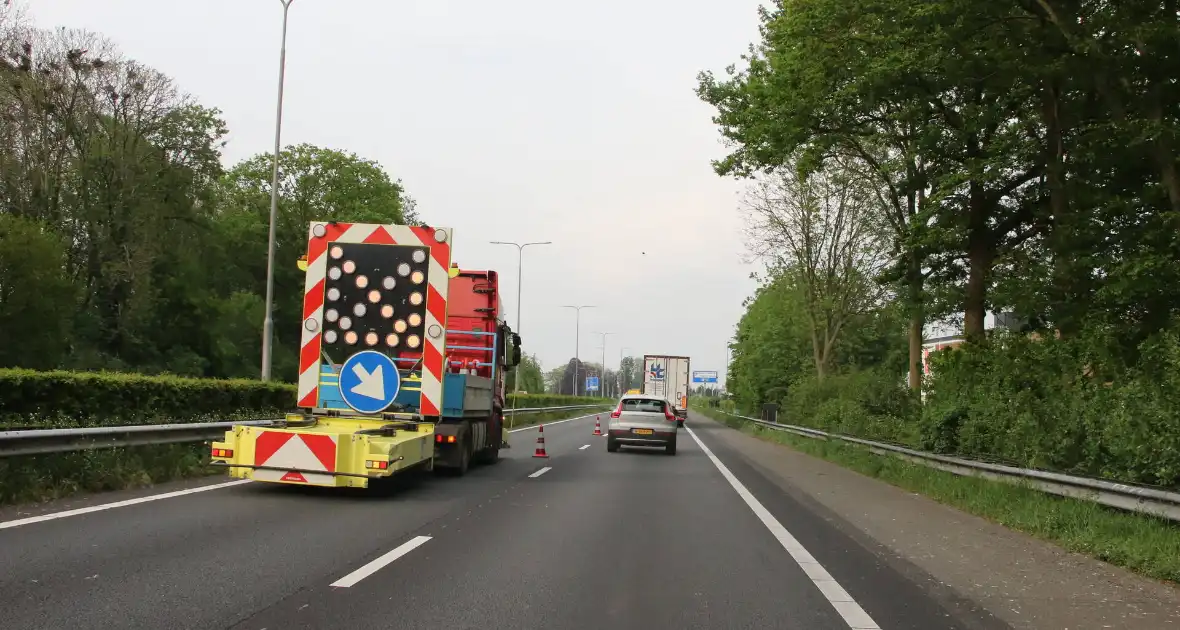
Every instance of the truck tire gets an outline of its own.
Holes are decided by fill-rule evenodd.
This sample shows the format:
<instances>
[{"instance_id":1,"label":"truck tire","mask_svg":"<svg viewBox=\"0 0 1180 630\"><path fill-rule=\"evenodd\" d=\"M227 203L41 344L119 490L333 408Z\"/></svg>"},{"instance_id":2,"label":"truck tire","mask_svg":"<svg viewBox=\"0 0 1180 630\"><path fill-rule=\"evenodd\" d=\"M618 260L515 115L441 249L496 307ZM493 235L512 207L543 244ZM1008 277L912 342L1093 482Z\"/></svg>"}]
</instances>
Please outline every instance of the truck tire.
<instances>
[{"instance_id":1,"label":"truck tire","mask_svg":"<svg viewBox=\"0 0 1180 630\"><path fill-rule=\"evenodd\" d=\"M468 431L464 440L460 447L460 454L458 460L458 466L453 469L455 476L462 476L466 474L470 467L472 457L473 445L471 441L471 435Z\"/></svg>"},{"instance_id":2,"label":"truck tire","mask_svg":"<svg viewBox=\"0 0 1180 630\"><path fill-rule=\"evenodd\" d=\"M499 455L500 445L489 447L482 451L478 455L478 462L485 465L493 465L499 461Z\"/></svg>"}]
</instances>

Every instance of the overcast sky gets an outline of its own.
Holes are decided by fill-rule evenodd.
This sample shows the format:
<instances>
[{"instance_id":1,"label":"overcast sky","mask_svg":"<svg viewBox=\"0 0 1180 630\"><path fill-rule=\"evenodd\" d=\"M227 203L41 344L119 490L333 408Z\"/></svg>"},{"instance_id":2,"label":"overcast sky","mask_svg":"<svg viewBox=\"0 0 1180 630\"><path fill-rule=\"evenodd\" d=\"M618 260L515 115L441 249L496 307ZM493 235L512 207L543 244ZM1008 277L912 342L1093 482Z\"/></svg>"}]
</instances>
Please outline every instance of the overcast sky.
<instances>
[{"instance_id":1,"label":"overcast sky","mask_svg":"<svg viewBox=\"0 0 1180 630\"><path fill-rule=\"evenodd\" d=\"M456 229L454 259L465 268L492 268L504 274L504 306L510 322L516 327L516 248L488 245L487 240L555 242L525 250L522 332L526 351L537 354L547 370L568 360L574 353L575 319L565 304L597 304L582 311L582 360L601 361L601 331L608 331L607 364L616 366L622 346L631 354L664 353L691 355L693 369L724 370L725 344L754 285L744 255L736 182L715 176L709 162L724 155L709 107L695 97L696 74L702 69L723 70L757 38L757 0L600 0L591 3L544 0L293 0L289 25L283 144L308 143L350 151L379 162L417 200L423 220ZM226 164L272 149L282 7L279 0L15 0L27 5L39 27L74 26L106 34L129 56L163 71L202 103L222 109L231 132Z\"/></svg>"}]
</instances>

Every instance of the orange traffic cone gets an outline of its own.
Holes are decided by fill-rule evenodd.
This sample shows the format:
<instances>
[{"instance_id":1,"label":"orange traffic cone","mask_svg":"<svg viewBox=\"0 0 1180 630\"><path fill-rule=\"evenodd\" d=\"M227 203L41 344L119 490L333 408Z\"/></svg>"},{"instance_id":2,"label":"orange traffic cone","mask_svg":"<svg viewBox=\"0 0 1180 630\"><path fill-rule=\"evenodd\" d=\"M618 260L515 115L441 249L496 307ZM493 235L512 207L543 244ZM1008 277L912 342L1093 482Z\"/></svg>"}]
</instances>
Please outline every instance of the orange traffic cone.
<instances>
[{"instance_id":1,"label":"orange traffic cone","mask_svg":"<svg viewBox=\"0 0 1180 630\"><path fill-rule=\"evenodd\" d=\"M603 436L601 429L600 420L600 416L596 416L596 421L593 436Z\"/></svg>"},{"instance_id":2,"label":"orange traffic cone","mask_svg":"<svg viewBox=\"0 0 1180 630\"><path fill-rule=\"evenodd\" d=\"M536 449L534 455L535 458L548 458L545 445L545 439L543 435L543 425L540 425L536 445Z\"/></svg>"}]
</instances>

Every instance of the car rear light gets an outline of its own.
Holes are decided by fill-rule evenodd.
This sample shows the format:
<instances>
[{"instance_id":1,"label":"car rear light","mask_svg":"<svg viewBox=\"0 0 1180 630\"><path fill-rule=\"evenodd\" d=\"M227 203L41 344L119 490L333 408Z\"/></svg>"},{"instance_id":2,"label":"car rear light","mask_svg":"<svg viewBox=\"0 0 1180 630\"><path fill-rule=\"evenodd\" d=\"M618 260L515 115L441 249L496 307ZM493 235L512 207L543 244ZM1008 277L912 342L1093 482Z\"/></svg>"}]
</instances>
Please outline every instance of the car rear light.
<instances>
[{"instance_id":1,"label":"car rear light","mask_svg":"<svg viewBox=\"0 0 1180 630\"><path fill-rule=\"evenodd\" d=\"M676 417L672 411L667 407L665 407L664 410L665 417L667 421L675 421Z\"/></svg>"},{"instance_id":2,"label":"car rear light","mask_svg":"<svg viewBox=\"0 0 1180 630\"><path fill-rule=\"evenodd\" d=\"M622 402L620 402L617 408L610 413L610 418L617 419L621 417Z\"/></svg>"}]
</instances>

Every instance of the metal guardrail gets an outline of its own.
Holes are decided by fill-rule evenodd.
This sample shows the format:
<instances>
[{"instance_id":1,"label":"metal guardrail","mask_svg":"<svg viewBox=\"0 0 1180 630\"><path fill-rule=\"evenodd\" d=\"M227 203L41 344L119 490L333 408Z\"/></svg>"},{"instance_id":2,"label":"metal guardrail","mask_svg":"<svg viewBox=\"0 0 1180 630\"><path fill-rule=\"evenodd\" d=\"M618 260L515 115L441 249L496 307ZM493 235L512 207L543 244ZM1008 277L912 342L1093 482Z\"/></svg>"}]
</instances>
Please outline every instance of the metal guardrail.
<instances>
[{"instance_id":1,"label":"metal guardrail","mask_svg":"<svg viewBox=\"0 0 1180 630\"><path fill-rule=\"evenodd\" d=\"M532 408L504 409L505 416L520 415L526 415L536 413L551 412L582 409L601 408L609 406L611 403L602 403L598 404L565 406Z\"/></svg>"},{"instance_id":2,"label":"metal guardrail","mask_svg":"<svg viewBox=\"0 0 1180 630\"><path fill-rule=\"evenodd\" d=\"M743 419L769 429L788 432L813 439L836 440L862 445L878 455L892 455L912 462L964 476L973 476L1026 485L1042 492L1089 501L1116 508L1160 517L1180 523L1180 493L1155 488L1119 483L1105 480L1023 468L936 454L885 443L877 442L800 426L771 422L721 411L727 415Z\"/></svg>"},{"instance_id":3,"label":"metal guardrail","mask_svg":"<svg viewBox=\"0 0 1180 630\"><path fill-rule=\"evenodd\" d=\"M221 439L232 426L268 426L283 422L282 418L250 421L168 424L31 430L0 431L0 458L7 457L61 453L106 448L196 442ZM528 414L590 408L602 408L606 404L516 409L517 414ZM506 416L511 416L510 410L506 410Z\"/></svg>"},{"instance_id":4,"label":"metal guardrail","mask_svg":"<svg viewBox=\"0 0 1180 630\"><path fill-rule=\"evenodd\" d=\"M222 438L227 430L236 425L267 426L282 420L256 420L250 421L147 425L6 431L0 432L0 457L59 453L104 448L194 442Z\"/></svg>"}]
</instances>

